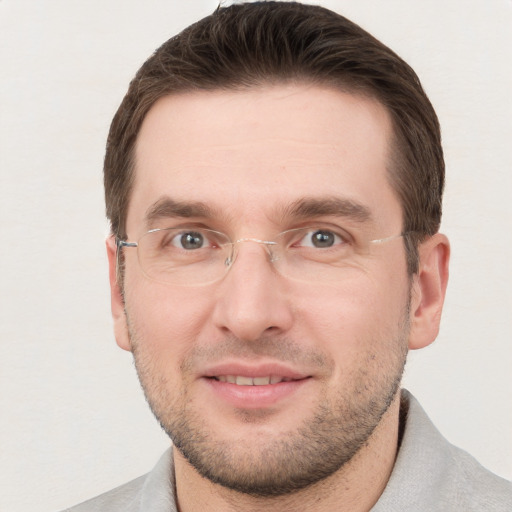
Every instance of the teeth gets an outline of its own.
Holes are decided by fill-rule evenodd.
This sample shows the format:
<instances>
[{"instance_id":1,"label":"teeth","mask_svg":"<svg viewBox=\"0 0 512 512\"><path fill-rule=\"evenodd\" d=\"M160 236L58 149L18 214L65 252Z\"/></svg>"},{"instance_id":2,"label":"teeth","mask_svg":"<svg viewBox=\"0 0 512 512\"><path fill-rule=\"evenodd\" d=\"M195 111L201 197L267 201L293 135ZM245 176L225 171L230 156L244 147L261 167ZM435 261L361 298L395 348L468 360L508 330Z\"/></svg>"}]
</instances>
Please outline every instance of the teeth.
<instances>
[{"instance_id":1,"label":"teeth","mask_svg":"<svg viewBox=\"0 0 512 512\"><path fill-rule=\"evenodd\" d=\"M239 385L250 386L254 384L253 379L249 377L237 376L236 379L236 384Z\"/></svg>"},{"instance_id":2,"label":"teeth","mask_svg":"<svg viewBox=\"0 0 512 512\"><path fill-rule=\"evenodd\" d=\"M253 381L254 385L268 385L270 382L270 377L257 377L259 378L254 378Z\"/></svg>"},{"instance_id":3,"label":"teeth","mask_svg":"<svg viewBox=\"0 0 512 512\"><path fill-rule=\"evenodd\" d=\"M292 380L291 378L285 378L278 376L254 377L256 378L247 377L243 376L225 375L221 375L215 377L217 381L230 383L243 386L253 386L275 384L282 382L288 382Z\"/></svg>"}]
</instances>

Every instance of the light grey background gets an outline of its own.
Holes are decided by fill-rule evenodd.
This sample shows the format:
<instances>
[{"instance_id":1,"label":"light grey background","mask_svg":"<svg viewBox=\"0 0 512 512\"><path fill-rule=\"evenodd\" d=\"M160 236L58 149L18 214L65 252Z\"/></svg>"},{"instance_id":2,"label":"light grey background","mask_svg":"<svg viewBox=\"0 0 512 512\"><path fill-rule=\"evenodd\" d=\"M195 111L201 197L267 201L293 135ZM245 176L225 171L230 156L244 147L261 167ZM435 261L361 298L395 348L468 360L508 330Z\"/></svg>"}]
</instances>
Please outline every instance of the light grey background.
<instances>
[{"instance_id":1,"label":"light grey background","mask_svg":"<svg viewBox=\"0 0 512 512\"><path fill-rule=\"evenodd\" d=\"M7 512L43 512L61 509L118 485L149 470L168 443L147 408L137 382L130 355L118 349L112 336L104 239L108 228L104 218L101 173L104 144L110 120L133 74L147 56L167 38L216 7L215 0L172 1L168 0L0 0L0 346L0 510ZM334 0L321 3L352 18L394 49L415 68L439 114L442 125L448 172L443 231L449 235L453 250L451 277L440 337L433 346L411 355L404 384L417 395L446 438L473 453L487 468L512 479L512 242L511 74L512 50L512 2L508 0Z\"/></svg>"}]
</instances>

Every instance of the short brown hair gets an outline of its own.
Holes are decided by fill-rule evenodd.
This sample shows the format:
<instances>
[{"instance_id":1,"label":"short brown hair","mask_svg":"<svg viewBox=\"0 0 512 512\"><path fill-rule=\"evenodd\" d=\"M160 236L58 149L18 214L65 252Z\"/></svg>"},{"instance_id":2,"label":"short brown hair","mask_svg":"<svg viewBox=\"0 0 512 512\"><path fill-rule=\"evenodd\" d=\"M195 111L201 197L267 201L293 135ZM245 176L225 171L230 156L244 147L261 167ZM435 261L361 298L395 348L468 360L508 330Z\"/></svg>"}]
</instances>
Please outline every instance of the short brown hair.
<instances>
[{"instance_id":1,"label":"short brown hair","mask_svg":"<svg viewBox=\"0 0 512 512\"><path fill-rule=\"evenodd\" d=\"M113 235L123 240L126 236L126 217L134 175L134 149L138 133L145 116L153 104L163 96L183 91L240 90L266 84L281 83L307 83L336 88L343 91L374 97L388 109L393 125L392 157L389 166L389 179L402 204L405 239L410 274L417 271L417 241L438 231L440 223L444 173L444 162L437 116L413 69L386 46L355 24L342 16L322 7L289 2L268 2L238 4L219 8L212 14L189 27L162 45L142 66L133 80L112 122L107 143L104 170L106 209Z\"/></svg>"}]
</instances>

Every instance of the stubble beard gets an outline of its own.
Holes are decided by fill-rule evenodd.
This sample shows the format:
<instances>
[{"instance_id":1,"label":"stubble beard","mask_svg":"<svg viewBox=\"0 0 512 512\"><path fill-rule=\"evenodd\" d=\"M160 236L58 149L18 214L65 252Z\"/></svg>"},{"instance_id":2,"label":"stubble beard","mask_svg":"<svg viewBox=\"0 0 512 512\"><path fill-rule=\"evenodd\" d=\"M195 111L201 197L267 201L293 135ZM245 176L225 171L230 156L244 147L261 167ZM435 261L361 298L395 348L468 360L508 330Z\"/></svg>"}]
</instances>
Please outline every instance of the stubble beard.
<instances>
[{"instance_id":1,"label":"stubble beard","mask_svg":"<svg viewBox=\"0 0 512 512\"><path fill-rule=\"evenodd\" d=\"M314 412L293 430L273 437L255 429L257 433L249 439L223 440L217 439L208 426L208 419L201 416L185 386L176 395L170 392L166 376L155 372L156 362L144 350L133 329L130 333L136 369L147 401L153 413L177 449L200 475L228 489L256 497L275 497L290 494L308 487L332 475L345 466L367 442L398 394L407 355L408 323L406 314L396 339L387 344L391 350L383 360L374 354L367 354L366 364L354 371L347 388L341 389L335 397L319 396ZM225 352L239 356L254 357L261 353L286 361L314 358L326 365L335 364L315 352L305 355L302 349L289 340L265 338L251 345L230 338L216 354ZM240 411L240 421L257 423L262 419L253 411ZM180 370L185 371L190 362L183 362ZM199 357L210 357L203 349Z\"/></svg>"}]
</instances>

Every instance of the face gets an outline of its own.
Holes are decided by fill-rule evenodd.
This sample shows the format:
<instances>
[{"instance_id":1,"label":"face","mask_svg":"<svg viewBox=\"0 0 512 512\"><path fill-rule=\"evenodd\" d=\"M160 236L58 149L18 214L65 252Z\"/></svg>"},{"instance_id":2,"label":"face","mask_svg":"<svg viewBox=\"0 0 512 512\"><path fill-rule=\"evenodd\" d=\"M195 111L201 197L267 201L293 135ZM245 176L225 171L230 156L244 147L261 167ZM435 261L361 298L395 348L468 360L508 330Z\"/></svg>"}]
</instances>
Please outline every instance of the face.
<instances>
[{"instance_id":1,"label":"face","mask_svg":"<svg viewBox=\"0 0 512 512\"><path fill-rule=\"evenodd\" d=\"M201 475L232 489L263 496L283 494L304 487L337 471L366 443L396 395L404 365L409 338L411 282L407 275L403 239L395 238L355 257L337 271L335 280L295 279L278 272L261 243L239 243L236 262L218 281L201 285L167 284L148 279L139 266L135 249L125 248L124 306L117 303L117 341L122 347L133 351L139 376L152 410L172 439L180 457L189 461ZM303 86L277 86L238 92L199 92L162 98L152 107L141 128L136 147L136 175L127 220L128 240L137 241L148 229L181 226L199 227L224 232L234 241L245 237L271 241L281 231L313 225L345 230L354 241L380 239L402 233L402 216L399 202L388 182L387 171L391 125L385 109L373 100L326 89ZM343 206L355 204L358 215Z\"/></svg>"}]
</instances>

